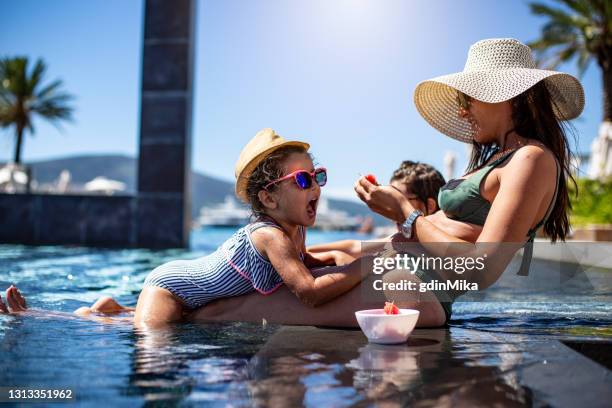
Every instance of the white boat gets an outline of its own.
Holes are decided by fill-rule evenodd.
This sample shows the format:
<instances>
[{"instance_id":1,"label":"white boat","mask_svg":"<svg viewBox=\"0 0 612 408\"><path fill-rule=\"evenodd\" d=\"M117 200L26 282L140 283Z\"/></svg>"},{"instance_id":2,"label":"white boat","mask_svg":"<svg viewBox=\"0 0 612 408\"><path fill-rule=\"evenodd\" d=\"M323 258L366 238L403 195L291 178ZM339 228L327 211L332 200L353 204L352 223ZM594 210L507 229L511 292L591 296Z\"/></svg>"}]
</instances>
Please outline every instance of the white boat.
<instances>
[{"instance_id":1,"label":"white boat","mask_svg":"<svg viewBox=\"0 0 612 408\"><path fill-rule=\"evenodd\" d=\"M360 228L363 221L361 217L351 215L345 211L339 210L335 210L330 208L328 199L321 197L317 207L317 213L314 228L324 230L356 230Z\"/></svg>"},{"instance_id":2,"label":"white boat","mask_svg":"<svg viewBox=\"0 0 612 408\"><path fill-rule=\"evenodd\" d=\"M199 216L196 221L194 227L237 227L246 225L249 221L252 212L248 207L240 203L232 196L227 195L222 203L214 205L201 207ZM320 198L317 210L316 222L313 228L327 231L332 230L356 230L360 228L363 221L361 217L355 216L351 216L345 211L330 209L327 198Z\"/></svg>"},{"instance_id":3,"label":"white boat","mask_svg":"<svg viewBox=\"0 0 612 408\"><path fill-rule=\"evenodd\" d=\"M103 194L112 195L117 192L122 192L126 190L126 184L122 182L115 180L109 179L103 176L99 176L84 184L84 190L91 193L98 193Z\"/></svg>"},{"instance_id":4,"label":"white boat","mask_svg":"<svg viewBox=\"0 0 612 408\"><path fill-rule=\"evenodd\" d=\"M198 226L232 227L243 226L249 222L251 211L248 207L237 202L237 200L232 196L227 195L225 198L223 203L202 207L198 218L196 224Z\"/></svg>"}]
</instances>

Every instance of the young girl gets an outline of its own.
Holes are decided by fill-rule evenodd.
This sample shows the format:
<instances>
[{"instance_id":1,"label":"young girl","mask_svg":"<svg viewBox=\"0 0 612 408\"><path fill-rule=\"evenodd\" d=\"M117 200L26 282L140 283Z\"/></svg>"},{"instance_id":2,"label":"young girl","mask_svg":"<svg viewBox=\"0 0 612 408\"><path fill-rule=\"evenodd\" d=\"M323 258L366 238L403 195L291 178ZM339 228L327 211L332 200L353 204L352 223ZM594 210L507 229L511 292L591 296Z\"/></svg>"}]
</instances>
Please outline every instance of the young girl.
<instances>
[{"instance_id":1,"label":"young girl","mask_svg":"<svg viewBox=\"0 0 612 408\"><path fill-rule=\"evenodd\" d=\"M297 141L286 141L271 129L263 129L243 148L235 169L237 197L250 204L256 220L240 229L212 254L195 260L179 260L166 263L153 270L146 278L136 308L126 308L107 297L98 300L92 307L79 309L76 313L83 316L95 311L104 313L134 311L134 323L156 324L179 321L190 311L200 307L215 299L241 295L256 291L267 296L284 284L307 306L317 306L347 292L361 281L365 274L344 272L339 269L315 278L308 268L330 265L341 265L353 259L341 252L332 250L311 254L305 250L306 227L314 225L321 188L327 182L326 168L314 168L312 158L308 152L309 144ZM12 311L25 310L25 301L17 289L11 286L7 292L7 300ZM0 312L8 312L7 308L0 300Z\"/></svg>"}]
</instances>

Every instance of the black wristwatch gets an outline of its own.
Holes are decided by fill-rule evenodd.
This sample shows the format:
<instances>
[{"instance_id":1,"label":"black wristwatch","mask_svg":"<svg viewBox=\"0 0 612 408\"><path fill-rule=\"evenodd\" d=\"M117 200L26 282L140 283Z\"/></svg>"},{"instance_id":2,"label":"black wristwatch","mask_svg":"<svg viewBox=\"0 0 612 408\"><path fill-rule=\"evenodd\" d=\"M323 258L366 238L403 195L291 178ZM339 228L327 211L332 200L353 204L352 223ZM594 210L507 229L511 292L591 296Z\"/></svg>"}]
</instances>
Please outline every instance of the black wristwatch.
<instances>
[{"instance_id":1,"label":"black wristwatch","mask_svg":"<svg viewBox=\"0 0 612 408\"><path fill-rule=\"evenodd\" d=\"M425 215L419 210L414 210L408 217L401 226L401 231L405 238L411 239L413 234L413 225L417 218L420 216Z\"/></svg>"}]
</instances>

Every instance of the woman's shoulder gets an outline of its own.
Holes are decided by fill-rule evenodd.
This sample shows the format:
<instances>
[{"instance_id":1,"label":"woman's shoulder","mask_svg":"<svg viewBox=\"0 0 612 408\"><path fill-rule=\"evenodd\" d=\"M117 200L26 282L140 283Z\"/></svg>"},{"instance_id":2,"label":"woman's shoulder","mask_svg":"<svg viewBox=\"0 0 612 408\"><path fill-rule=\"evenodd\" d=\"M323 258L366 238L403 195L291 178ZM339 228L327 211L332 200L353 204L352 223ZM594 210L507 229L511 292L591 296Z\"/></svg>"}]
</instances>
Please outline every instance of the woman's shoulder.
<instances>
[{"instance_id":1,"label":"woman's shoulder","mask_svg":"<svg viewBox=\"0 0 612 408\"><path fill-rule=\"evenodd\" d=\"M553 152L547 147L540 143L530 144L523 146L517 150L510 160L507 167L510 173L527 171L531 173L539 172L556 174L557 160Z\"/></svg>"}]
</instances>

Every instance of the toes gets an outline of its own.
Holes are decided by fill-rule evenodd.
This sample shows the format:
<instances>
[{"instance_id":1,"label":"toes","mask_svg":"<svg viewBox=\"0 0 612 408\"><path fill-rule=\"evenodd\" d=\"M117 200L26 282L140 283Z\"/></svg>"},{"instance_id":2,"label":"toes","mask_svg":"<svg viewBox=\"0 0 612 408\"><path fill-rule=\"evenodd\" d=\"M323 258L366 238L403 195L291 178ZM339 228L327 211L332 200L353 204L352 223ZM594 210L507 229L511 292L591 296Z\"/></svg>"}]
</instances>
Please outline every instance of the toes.
<instances>
[{"instance_id":1,"label":"toes","mask_svg":"<svg viewBox=\"0 0 612 408\"><path fill-rule=\"evenodd\" d=\"M6 291L5 296L6 294L6 299L8 307L11 312L15 311L16 306L18 309L18 305L14 297L13 292L13 286L11 285Z\"/></svg>"},{"instance_id":2,"label":"toes","mask_svg":"<svg viewBox=\"0 0 612 408\"><path fill-rule=\"evenodd\" d=\"M25 298L22 295L18 288L15 288L16 296L18 302L21 307L21 308L25 310L27 307Z\"/></svg>"},{"instance_id":3,"label":"toes","mask_svg":"<svg viewBox=\"0 0 612 408\"><path fill-rule=\"evenodd\" d=\"M6 295L8 306L11 312L17 312L25 310L18 301L16 293L18 289L13 286L12 286L7 289L6 294Z\"/></svg>"},{"instance_id":4,"label":"toes","mask_svg":"<svg viewBox=\"0 0 612 408\"><path fill-rule=\"evenodd\" d=\"M6 306L2 300L1 294L0 296L0 313L3 313L8 314L9 312L9 311Z\"/></svg>"}]
</instances>

